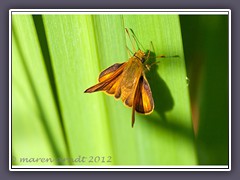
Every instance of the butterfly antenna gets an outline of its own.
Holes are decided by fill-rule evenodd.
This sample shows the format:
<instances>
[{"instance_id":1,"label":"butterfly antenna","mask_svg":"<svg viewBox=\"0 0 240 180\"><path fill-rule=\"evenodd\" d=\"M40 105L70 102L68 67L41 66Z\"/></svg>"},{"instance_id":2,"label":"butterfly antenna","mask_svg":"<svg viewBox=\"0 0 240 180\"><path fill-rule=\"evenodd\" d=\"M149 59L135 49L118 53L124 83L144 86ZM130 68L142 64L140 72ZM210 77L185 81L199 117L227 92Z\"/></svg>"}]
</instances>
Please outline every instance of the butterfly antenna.
<instances>
[{"instance_id":1,"label":"butterfly antenna","mask_svg":"<svg viewBox=\"0 0 240 180\"><path fill-rule=\"evenodd\" d=\"M127 28L125 28L127 34L129 38L133 48L134 52L136 52L136 50L133 42L131 37L130 36L129 32Z\"/></svg>"},{"instance_id":2,"label":"butterfly antenna","mask_svg":"<svg viewBox=\"0 0 240 180\"><path fill-rule=\"evenodd\" d=\"M126 47L129 57L131 57L131 55L135 54L126 46Z\"/></svg>"},{"instance_id":3,"label":"butterfly antenna","mask_svg":"<svg viewBox=\"0 0 240 180\"><path fill-rule=\"evenodd\" d=\"M139 44L145 52L146 50L145 49L136 36L133 30L130 28L130 30L132 33L132 35L137 44L138 48L139 49L140 49L138 45Z\"/></svg>"}]
</instances>

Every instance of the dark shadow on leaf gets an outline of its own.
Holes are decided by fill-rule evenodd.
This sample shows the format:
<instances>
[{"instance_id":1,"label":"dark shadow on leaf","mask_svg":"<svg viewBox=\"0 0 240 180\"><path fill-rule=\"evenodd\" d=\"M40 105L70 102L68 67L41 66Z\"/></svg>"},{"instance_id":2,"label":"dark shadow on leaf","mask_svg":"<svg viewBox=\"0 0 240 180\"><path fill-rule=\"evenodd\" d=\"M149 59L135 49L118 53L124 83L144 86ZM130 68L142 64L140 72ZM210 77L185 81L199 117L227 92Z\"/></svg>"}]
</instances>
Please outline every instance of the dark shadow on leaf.
<instances>
[{"instance_id":1,"label":"dark shadow on leaf","mask_svg":"<svg viewBox=\"0 0 240 180\"><path fill-rule=\"evenodd\" d=\"M187 141L191 141L195 144L196 143L195 141L193 129L181 123L178 122L180 121L176 118L169 120L165 119L165 121L161 120L160 119L160 118L148 116L146 116L144 120L141 123L141 125L146 126L148 126L149 129L158 129L159 131L163 131L161 130L164 129L173 134L177 136L189 140Z\"/></svg>"},{"instance_id":2,"label":"dark shadow on leaf","mask_svg":"<svg viewBox=\"0 0 240 180\"><path fill-rule=\"evenodd\" d=\"M165 82L159 75L157 71L158 65L159 64L154 64L151 66L150 71L146 71L146 76L150 85L155 105L154 111L158 112L159 117L154 117L150 115L144 117L148 120L142 122L147 124L145 125L154 128L158 127L159 129L164 128L181 136L188 139L189 140L193 140L194 142L194 138L193 129L187 127L182 124L178 123L180 121L176 118L171 120L167 119L165 113L172 110L174 106L174 101L172 96L170 90ZM146 62L149 65L153 64L152 63L156 63L155 53L151 52L150 55L151 58Z\"/></svg>"},{"instance_id":3,"label":"dark shadow on leaf","mask_svg":"<svg viewBox=\"0 0 240 180\"><path fill-rule=\"evenodd\" d=\"M150 71L146 72L146 76L150 85L155 106L154 110L159 114L161 118L165 121L165 112L168 111L172 110L174 106L174 101L170 91L163 79L160 77L157 71L157 68L158 64L153 64L150 69ZM148 64L156 63L156 60L155 55L152 51L150 54L150 58L151 57L147 63Z\"/></svg>"}]
</instances>

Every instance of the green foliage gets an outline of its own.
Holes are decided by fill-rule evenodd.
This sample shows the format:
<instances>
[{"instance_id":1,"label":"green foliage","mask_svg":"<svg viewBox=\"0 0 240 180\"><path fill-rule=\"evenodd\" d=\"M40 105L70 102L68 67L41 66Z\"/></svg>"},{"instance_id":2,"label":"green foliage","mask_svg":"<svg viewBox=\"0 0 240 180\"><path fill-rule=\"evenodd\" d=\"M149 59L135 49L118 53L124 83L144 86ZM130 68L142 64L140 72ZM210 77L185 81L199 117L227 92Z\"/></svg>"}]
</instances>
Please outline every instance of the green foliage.
<instances>
[{"instance_id":1,"label":"green foliage","mask_svg":"<svg viewBox=\"0 0 240 180\"><path fill-rule=\"evenodd\" d=\"M111 162L71 162L67 161L47 163L51 164L102 165L196 165L197 163L192 126L189 100L179 19L177 15L49 15L37 16L13 15L12 71L13 81L12 119L13 129L13 153L17 160L14 164L23 164L28 165L32 164L43 165L48 164L39 162L27 163L19 162L20 157L29 157L78 158L85 156L89 158L90 156L111 157ZM85 89L97 83L98 74L104 69L117 62L125 62L128 58L126 44L131 49L132 47L124 31L125 27L133 29L144 48L151 49L152 40L155 55L163 54L167 56L179 55L179 58L156 59L161 62L153 66L147 75L152 91L155 103L155 111L150 115L136 115L135 127L131 129L131 109L124 106L121 101L117 101L112 97L100 92L91 94L83 93Z\"/></svg>"},{"instance_id":2,"label":"green foliage","mask_svg":"<svg viewBox=\"0 0 240 180\"><path fill-rule=\"evenodd\" d=\"M228 109L229 105L228 101L229 97L228 86L229 81L228 72L229 65L228 54L228 15L205 15L203 16L181 16L181 21L183 38L185 51L188 76L190 79L190 89L191 101L193 112L193 120L196 124L197 140L197 148L199 163L202 165L227 165L229 162L228 140L229 128L229 111Z\"/></svg>"}]
</instances>

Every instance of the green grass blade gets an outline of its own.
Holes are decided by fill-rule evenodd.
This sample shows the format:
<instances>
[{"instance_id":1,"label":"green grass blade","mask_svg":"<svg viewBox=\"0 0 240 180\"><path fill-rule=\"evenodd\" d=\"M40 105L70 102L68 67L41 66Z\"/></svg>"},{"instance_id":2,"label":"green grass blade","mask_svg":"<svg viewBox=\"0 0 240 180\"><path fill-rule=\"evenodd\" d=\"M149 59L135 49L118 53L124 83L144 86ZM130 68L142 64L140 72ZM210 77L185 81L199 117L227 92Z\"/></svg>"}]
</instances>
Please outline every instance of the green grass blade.
<instances>
[{"instance_id":1,"label":"green grass blade","mask_svg":"<svg viewBox=\"0 0 240 180\"><path fill-rule=\"evenodd\" d=\"M91 16L53 16L44 16L43 18L46 30L54 72L56 76L57 87L60 95L60 104L62 111L63 117L67 131L67 135L70 143L72 157L85 156L112 156L111 151L111 144L108 124L106 120L107 118L107 114L103 98L103 94L95 95L91 96L83 93L88 86L95 82L97 78L94 74L98 74L99 70L97 61L98 57L96 49L92 20Z\"/></svg>"},{"instance_id":2,"label":"green grass blade","mask_svg":"<svg viewBox=\"0 0 240 180\"><path fill-rule=\"evenodd\" d=\"M28 159L21 162L21 158L31 158L54 157L56 158L65 157L65 148L62 139L61 133L59 130L59 125L49 83L41 52L32 17L28 15L15 15L13 16L12 51L12 98L12 126L13 150L15 153L16 164L23 164L27 165L34 164L42 164L38 160ZM50 162L46 164L57 164L54 162Z\"/></svg>"},{"instance_id":3,"label":"green grass blade","mask_svg":"<svg viewBox=\"0 0 240 180\"><path fill-rule=\"evenodd\" d=\"M197 139L196 143L198 154L199 164L204 165L225 165L229 164L229 121L231 120L229 117L229 68L229 35L229 15L208 15L198 16L193 15L189 16L181 16L182 31L185 44L187 64L189 76L192 83L190 83L191 101L193 109L193 117Z\"/></svg>"}]
</instances>

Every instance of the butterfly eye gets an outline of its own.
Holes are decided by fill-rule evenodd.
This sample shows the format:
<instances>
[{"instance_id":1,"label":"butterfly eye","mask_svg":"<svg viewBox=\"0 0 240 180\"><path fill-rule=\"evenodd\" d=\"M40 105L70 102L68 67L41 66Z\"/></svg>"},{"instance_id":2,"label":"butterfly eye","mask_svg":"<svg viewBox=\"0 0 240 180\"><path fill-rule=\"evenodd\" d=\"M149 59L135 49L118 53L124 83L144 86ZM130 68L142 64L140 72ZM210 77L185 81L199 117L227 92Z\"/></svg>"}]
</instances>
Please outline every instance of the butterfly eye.
<instances>
[{"instance_id":1,"label":"butterfly eye","mask_svg":"<svg viewBox=\"0 0 240 180\"><path fill-rule=\"evenodd\" d=\"M146 56L143 56L141 60L141 61L143 64L146 60Z\"/></svg>"}]
</instances>

